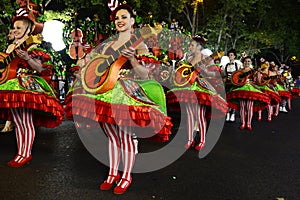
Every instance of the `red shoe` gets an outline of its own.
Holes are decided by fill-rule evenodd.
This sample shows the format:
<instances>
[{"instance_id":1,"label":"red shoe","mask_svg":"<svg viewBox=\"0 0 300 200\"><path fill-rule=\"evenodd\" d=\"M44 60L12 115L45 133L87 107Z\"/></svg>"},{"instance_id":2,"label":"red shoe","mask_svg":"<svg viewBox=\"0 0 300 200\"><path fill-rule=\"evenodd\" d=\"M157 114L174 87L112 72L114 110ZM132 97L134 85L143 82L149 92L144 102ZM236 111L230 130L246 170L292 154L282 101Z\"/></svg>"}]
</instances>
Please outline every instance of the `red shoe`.
<instances>
[{"instance_id":1,"label":"red shoe","mask_svg":"<svg viewBox=\"0 0 300 200\"><path fill-rule=\"evenodd\" d=\"M115 176L113 175L109 175L107 179L100 185L100 190L107 190L111 189L111 188L113 184L113 183L117 183L118 182L120 178L120 174L119 173Z\"/></svg>"},{"instance_id":2,"label":"red shoe","mask_svg":"<svg viewBox=\"0 0 300 200\"><path fill-rule=\"evenodd\" d=\"M258 116L257 121L261 121L261 117L259 117Z\"/></svg>"},{"instance_id":3,"label":"red shoe","mask_svg":"<svg viewBox=\"0 0 300 200\"><path fill-rule=\"evenodd\" d=\"M267 121L270 122L273 120L270 118L268 118Z\"/></svg>"},{"instance_id":4,"label":"red shoe","mask_svg":"<svg viewBox=\"0 0 300 200\"><path fill-rule=\"evenodd\" d=\"M189 148L194 146L195 142L193 141L187 141L189 142L185 145L185 149L189 149Z\"/></svg>"},{"instance_id":5,"label":"red shoe","mask_svg":"<svg viewBox=\"0 0 300 200\"><path fill-rule=\"evenodd\" d=\"M131 184L132 180L132 178L129 179L131 180L129 180L122 178L115 188L114 189L114 194L123 194L128 188Z\"/></svg>"},{"instance_id":6,"label":"red shoe","mask_svg":"<svg viewBox=\"0 0 300 200\"><path fill-rule=\"evenodd\" d=\"M239 128L242 130L246 127L245 126L243 123Z\"/></svg>"},{"instance_id":7,"label":"red shoe","mask_svg":"<svg viewBox=\"0 0 300 200\"><path fill-rule=\"evenodd\" d=\"M203 142L201 142L194 148L199 151L200 150L205 146L205 143Z\"/></svg>"},{"instance_id":8,"label":"red shoe","mask_svg":"<svg viewBox=\"0 0 300 200\"><path fill-rule=\"evenodd\" d=\"M8 166L18 168L16 167L21 167L26 164L29 164L32 159L32 155L28 156L30 157L24 158L23 156L19 155L18 154L15 158L18 156L22 157L17 161L15 161L15 159L7 163Z\"/></svg>"},{"instance_id":9,"label":"red shoe","mask_svg":"<svg viewBox=\"0 0 300 200\"><path fill-rule=\"evenodd\" d=\"M247 129L251 131L252 130L252 126L251 125L247 125Z\"/></svg>"}]
</instances>

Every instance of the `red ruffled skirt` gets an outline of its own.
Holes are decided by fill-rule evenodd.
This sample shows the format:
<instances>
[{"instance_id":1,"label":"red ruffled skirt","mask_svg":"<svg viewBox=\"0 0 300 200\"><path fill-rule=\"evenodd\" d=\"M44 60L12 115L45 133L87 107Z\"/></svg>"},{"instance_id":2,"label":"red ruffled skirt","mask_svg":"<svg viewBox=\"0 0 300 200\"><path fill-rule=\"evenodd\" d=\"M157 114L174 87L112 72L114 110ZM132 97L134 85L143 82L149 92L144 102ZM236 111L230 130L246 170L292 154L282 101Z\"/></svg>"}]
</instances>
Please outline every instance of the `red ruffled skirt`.
<instances>
[{"instance_id":1,"label":"red ruffled skirt","mask_svg":"<svg viewBox=\"0 0 300 200\"><path fill-rule=\"evenodd\" d=\"M241 99L254 101L253 107L253 111L256 112L265 109L270 102L270 97L266 94L261 91L251 84L249 83L248 83L238 88L235 88L228 92L226 96L229 107L235 110L239 110L240 108L240 101Z\"/></svg>"},{"instance_id":2,"label":"red ruffled skirt","mask_svg":"<svg viewBox=\"0 0 300 200\"><path fill-rule=\"evenodd\" d=\"M53 128L61 124L64 117L64 111L60 102L56 97L42 93L25 90L23 91L1 91L0 96L1 101L0 102L0 117L3 119L13 120L10 112L10 108L28 108L34 110L33 115L33 122L35 126L42 126L48 128Z\"/></svg>"},{"instance_id":3,"label":"red ruffled skirt","mask_svg":"<svg viewBox=\"0 0 300 200\"><path fill-rule=\"evenodd\" d=\"M169 108L178 112L182 111L181 110L179 105L178 107L178 103L198 103L198 104L207 106L207 108L206 117L211 118L211 117L216 118L220 118L224 117L227 111L228 107L227 103L223 98L216 94L212 94L204 92L197 91L191 90L175 90L171 92L168 92L166 96L167 100L167 104ZM217 111L213 113L212 117L211 107L214 107Z\"/></svg>"},{"instance_id":4,"label":"red ruffled skirt","mask_svg":"<svg viewBox=\"0 0 300 200\"><path fill-rule=\"evenodd\" d=\"M300 88L292 88L291 91L291 98L295 98L299 97L300 93Z\"/></svg>"},{"instance_id":5,"label":"red ruffled skirt","mask_svg":"<svg viewBox=\"0 0 300 200\"><path fill-rule=\"evenodd\" d=\"M152 140L160 142L164 142L169 140L169 136L171 133L171 129L173 125L171 121L171 118L164 114L158 110L150 106L132 106L124 104L114 104L93 99L83 95L72 95L71 93L65 98L65 102L66 106L65 109L66 117L71 120L77 120L81 123L92 127L98 126L100 122L105 123L115 124L121 126L127 126L139 128L143 128L142 133L136 133L138 137L142 138L146 138ZM81 93L77 91L76 93Z\"/></svg>"}]
</instances>

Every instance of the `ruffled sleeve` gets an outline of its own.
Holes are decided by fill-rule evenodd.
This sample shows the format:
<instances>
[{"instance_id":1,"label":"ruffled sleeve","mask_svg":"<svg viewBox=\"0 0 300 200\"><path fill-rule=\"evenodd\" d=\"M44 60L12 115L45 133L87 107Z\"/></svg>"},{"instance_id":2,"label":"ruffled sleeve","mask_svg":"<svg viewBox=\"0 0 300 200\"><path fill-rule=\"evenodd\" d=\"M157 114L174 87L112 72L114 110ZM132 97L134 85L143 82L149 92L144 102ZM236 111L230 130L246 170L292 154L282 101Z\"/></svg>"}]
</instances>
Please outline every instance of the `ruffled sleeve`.
<instances>
[{"instance_id":1,"label":"ruffled sleeve","mask_svg":"<svg viewBox=\"0 0 300 200\"><path fill-rule=\"evenodd\" d=\"M43 70L39 75L43 78L49 83L51 82L51 78L53 73L53 69L52 71L53 65L51 60L51 56L47 53L41 49L33 49L28 52L30 57L34 59L36 58L37 59L41 60L42 64ZM29 66L27 62L25 61L28 66Z\"/></svg>"}]
</instances>

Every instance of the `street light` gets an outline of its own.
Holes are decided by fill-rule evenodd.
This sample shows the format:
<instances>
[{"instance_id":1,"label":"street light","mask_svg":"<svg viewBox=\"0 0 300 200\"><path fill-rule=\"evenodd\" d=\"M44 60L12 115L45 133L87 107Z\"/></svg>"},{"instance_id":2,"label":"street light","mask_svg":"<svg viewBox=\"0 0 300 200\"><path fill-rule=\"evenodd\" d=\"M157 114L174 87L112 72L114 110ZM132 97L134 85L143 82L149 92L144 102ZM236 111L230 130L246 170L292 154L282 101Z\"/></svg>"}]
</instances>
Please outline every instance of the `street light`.
<instances>
[{"instance_id":1,"label":"street light","mask_svg":"<svg viewBox=\"0 0 300 200\"><path fill-rule=\"evenodd\" d=\"M56 51L60 51L67 47L65 46L63 40L63 28L64 24L61 22L57 20L51 20L46 22L45 21L43 31L42 33L44 41L50 42L52 44L52 48Z\"/></svg>"}]
</instances>

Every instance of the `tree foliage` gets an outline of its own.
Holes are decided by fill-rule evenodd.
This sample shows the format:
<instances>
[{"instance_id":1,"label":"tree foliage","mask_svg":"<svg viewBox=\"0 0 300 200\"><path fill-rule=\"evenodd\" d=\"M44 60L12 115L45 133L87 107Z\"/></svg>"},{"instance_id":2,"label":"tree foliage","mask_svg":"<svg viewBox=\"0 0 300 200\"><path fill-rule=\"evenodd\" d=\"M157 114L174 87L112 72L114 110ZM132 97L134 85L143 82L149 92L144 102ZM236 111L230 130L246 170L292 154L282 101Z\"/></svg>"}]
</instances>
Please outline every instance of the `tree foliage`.
<instances>
[{"instance_id":1,"label":"tree foliage","mask_svg":"<svg viewBox=\"0 0 300 200\"><path fill-rule=\"evenodd\" d=\"M235 48L240 52L245 51L248 55L263 54L269 51L273 51L277 55L277 59L281 61L290 56L300 57L300 33L299 27L300 18L297 16L300 11L300 4L299 0L282 1L278 0L203 0L203 3L198 3L196 7L195 0L167 0L163 1L157 0L144 1L140 0L128 0L127 3L131 5L137 11L138 19L141 23L161 22L164 21L170 24L174 18L190 33L197 34L202 34L208 39L207 43L209 48L216 50L223 50L227 51L230 48ZM64 10L69 9L75 10L79 13L78 17L82 19L90 16L91 20L96 12L99 16L101 25L104 27L108 24L110 25L109 17L110 11L107 6L107 0L66 0L64 1L52 0L50 4L60 5L59 12L64 13ZM1 0L0 25L2 37L8 32L8 20L12 17L14 1L7 5L7 1ZM2 40L0 44L2 49L5 44L6 40ZM195 8L197 8L197 12L195 13Z\"/></svg>"}]
</instances>

